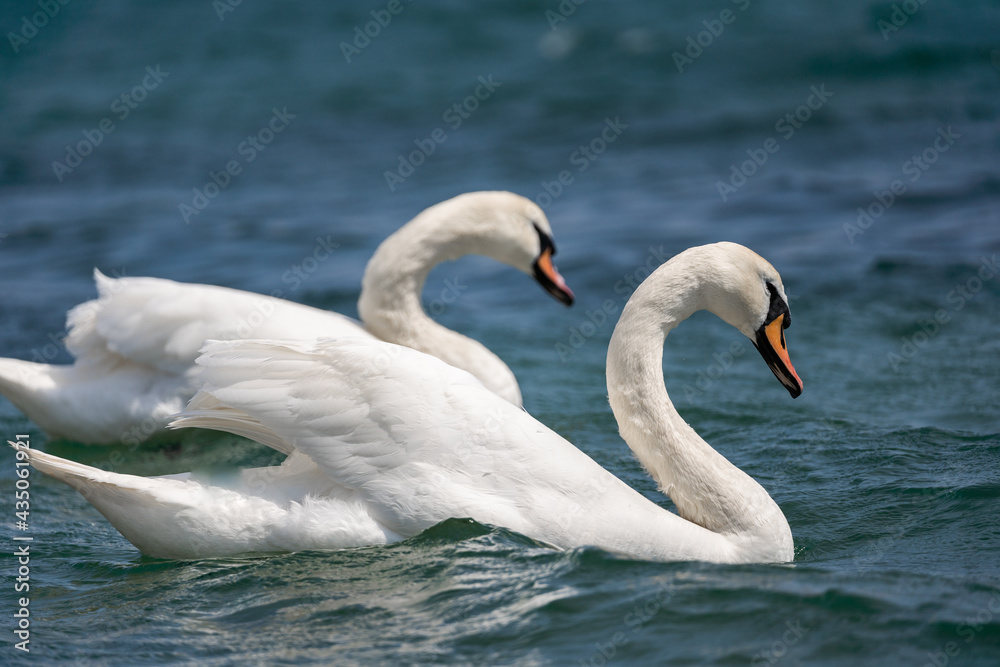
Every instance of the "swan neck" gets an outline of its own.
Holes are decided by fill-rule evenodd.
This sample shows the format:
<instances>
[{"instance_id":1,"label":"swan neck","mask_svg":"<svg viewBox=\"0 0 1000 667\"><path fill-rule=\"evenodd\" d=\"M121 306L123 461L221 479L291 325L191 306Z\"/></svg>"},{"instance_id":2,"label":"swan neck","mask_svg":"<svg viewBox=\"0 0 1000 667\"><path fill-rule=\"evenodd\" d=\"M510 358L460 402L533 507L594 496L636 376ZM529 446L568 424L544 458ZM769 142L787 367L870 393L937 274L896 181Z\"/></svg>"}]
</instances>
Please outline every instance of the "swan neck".
<instances>
[{"instance_id":1,"label":"swan neck","mask_svg":"<svg viewBox=\"0 0 1000 667\"><path fill-rule=\"evenodd\" d=\"M607 372L609 399L623 438L665 494L673 500L681 516L712 531L732 537L744 547L776 560L788 560L791 552L791 532L781 510L762 487L712 448L680 417L666 391L662 367L664 341L671 330L699 309L711 309L709 301L712 288L710 281L689 266L672 261L652 274L636 291L625 308L609 345Z\"/></svg>"},{"instance_id":2,"label":"swan neck","mask_svg":"<svg viewBox=\"0 0 1000 667\"><path fill-rule=\"evenodd\" d=\"M461 230L453 215L441 210L439 205L423 212L387 238L375 251L365 270L358 305L359 316L368 331L380 339L412 348L437 357L454 366L471 372L490 389L513 404L521 405L521 394L514 375L502 360L480 343L438 324L425 311L422 304L422 293L429 273L437 265L481 250Z\"/></svg>"}]
</instances>

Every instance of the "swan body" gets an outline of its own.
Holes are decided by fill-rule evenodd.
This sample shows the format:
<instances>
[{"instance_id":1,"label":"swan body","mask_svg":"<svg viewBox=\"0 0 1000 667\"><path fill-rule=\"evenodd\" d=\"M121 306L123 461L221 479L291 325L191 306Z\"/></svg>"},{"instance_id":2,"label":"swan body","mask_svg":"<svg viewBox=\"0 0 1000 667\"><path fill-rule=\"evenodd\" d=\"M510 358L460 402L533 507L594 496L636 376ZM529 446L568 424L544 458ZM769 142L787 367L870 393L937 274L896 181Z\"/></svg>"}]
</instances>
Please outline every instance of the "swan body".
<instances>
[{"instance_id":1,"label":"swan body","mask_svg":"<svg viewBox=\"0 0 1000 667\"><path fill-rule=\"evenodd\" d=\"M381 244L366 267L359 304L361 322L345 316L269 296L215 286L183 283L153 278L109 278L95 271L99 298L76 306L68 315L66 345L77 361L71 366L48 365L13 359L0 358L0 391L50 436L97 444L117 442L138 443L163 430L170 416L180 411L199 386L194 362L205 339L308 339L357 336L372 340L381 339L412 347L475 374L484 385L508 401L520 405L522 396L512 371L484 345L435 323L423 310L420 296L428 273L435 265L469 254L484 254L532 275L551 293L569 306L574 297L551 261L555 250L548 221L540 208L525 198L506 192L478 192L459 196L425 210Z\"/></svg>"},{"instance_id":2,"label":"swan body","mask_svg":"<svg viewBox=\"0 0 1000 667\"><path fill-rule=\"evenodd\" d=\"M143 478L100 471L33 450L32 465L76 488L145 554L171 558L197 558L245 552L348 547L386 543L413 535L451 517L471 517L483 523L504 526L559 548L592 545L646 559L728 562L784 562L793 559L792 535L780 509L761 486L713 450L676 414L663 386L662 347L667 332L697 309L708 308L754 339L774 372L794 396L802 386L788 359L782 332L790 317L781 281L771 265L741 245L719 244L686 250L655 271L631 297L614 332L608 353L608 392L625 442L678 507L677 515L649 501L527 413L489 391L470 374L412 349L359 338L315 341L229 341L208 343L199 359L205 385L171 426L217 429L246 436L289 455L281 466L246 471L224 485L187 476Z\"/></svg>"}]
</instances>

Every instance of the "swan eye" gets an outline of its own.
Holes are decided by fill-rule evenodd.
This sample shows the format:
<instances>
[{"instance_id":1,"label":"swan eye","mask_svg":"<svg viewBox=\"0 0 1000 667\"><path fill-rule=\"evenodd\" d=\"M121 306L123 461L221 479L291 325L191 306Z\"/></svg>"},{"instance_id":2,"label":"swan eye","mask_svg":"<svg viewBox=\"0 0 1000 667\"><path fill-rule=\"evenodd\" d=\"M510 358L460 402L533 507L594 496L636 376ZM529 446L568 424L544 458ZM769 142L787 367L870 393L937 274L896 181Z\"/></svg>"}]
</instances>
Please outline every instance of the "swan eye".
<instances>
[{"instance_id":1,"label":"swan eye","mask_svg":"<svg viewBox=\"0 0 1000 667\"><path fill-rule=\"evenodd\" d=\"M780 316L784 314L784 320L782 324L783 329L790 327L791 316L787 304L778 291L774 284L769 281L766 284L770 300L768 313L764 321L765 325L771 323Z\"/></svg>"},{"instance_id":2,"label":"swan eye","mask_svg":"<svg viewBox=\"0 0 1000 667\"><path fill-rule=\"evenodd\" d=\"M537 222L532 221L532 225L539 237L540 245L540 250L539 255L544 254L547 249L551 251L550 255L556 255L556 248L552 237L541 229Z\"/></svg>"}]
</instances>

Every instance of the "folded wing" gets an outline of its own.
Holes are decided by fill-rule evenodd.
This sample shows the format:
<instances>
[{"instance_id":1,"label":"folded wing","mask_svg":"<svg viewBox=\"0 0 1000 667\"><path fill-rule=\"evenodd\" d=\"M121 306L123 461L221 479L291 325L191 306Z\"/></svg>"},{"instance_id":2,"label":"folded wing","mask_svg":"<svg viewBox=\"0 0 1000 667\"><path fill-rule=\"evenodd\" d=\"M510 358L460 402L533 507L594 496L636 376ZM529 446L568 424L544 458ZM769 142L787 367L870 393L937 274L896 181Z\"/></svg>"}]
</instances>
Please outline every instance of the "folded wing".
<instances>
[{"instance_id":1,"label":"folded wing","mask_svg":"<svg viewBox=\"0 0 1000 667\"><path fill-rule=\"evenodd\" d=\"M95 270L99 298L78 305L69 312L67 322L69 333L65 344L81 364L107 365L127 361L140 364L168 373L180 375L189 370L205 340L211 339L282 338L295 331L295 337L310 338L322 336L361 336L371 338L360 323L345 316L276 298L217 286L180 283L169 280L144 277L110 278Z\"/></svg>"},{"instance_id":2,"label":"folded wing","mask_svg":"<svg viewBox=\"0 0 1000 667\"><path fill-rule=\"evenodd\" d=\"M467 517L538 535L538 522L551 522L554 506L569 501L596 476L610 475L569 443L521 410L493 394L471 375L420 352L387 343L344 339L312 342L238 341L209 343L198 360L206 384L172 426L208 428L242 434L284 452L299 452L311 458L332 481L358 494L374 518L401 535L411 535L450 517Z\"/></svg>"}]
</instances>

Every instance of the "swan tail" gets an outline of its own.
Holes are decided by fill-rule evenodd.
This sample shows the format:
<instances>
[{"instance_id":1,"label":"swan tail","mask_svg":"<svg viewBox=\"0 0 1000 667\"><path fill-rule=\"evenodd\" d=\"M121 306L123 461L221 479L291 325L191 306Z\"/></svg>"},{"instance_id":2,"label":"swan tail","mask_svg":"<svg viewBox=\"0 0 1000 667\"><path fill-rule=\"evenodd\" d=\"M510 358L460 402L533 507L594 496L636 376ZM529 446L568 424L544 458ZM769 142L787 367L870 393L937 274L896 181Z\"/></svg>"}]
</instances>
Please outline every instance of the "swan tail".
<instances>
[{"instance_id":1,"label":"swan tail","mask_svg":"<svg viewBox=\"0 0 1000 667\"><path fill-rule=\"evenodd\" d=\"M147 537L153 531L141 529L144 520L153 525L161 525L186 507L175 502L169 502L154 490L154 480L106 471L58 457L39 450L15 447L20 451L27 452L32 467L48 476L63 482L80 493L124 536L141 551L150 555L164 555L172 546ZM161 480L158 484L167 485L184 483Z\"/></svg>"},{"instance_id":2,"label":"swan tail","mask_svg":"<svg viewBox=\"0 0 1000 667\"><path fill-rule=\"evenodd\" d=\"M115 529L144 554L156 557L186 560L262 550L262 528L248 523L243 512L267 525L276 511L272 503L248 497L223 489L210 487L176 476L148 478L106 471L58 457L38 450L14 447L27 453L31 464L35 469L74 488L110 522Z\"/></svg>"},{"instance_id":3,"label":"swan tail","mask_svg":"<svg viewBox=\"0 0 1000 667\"><path fill-rule=\"evenodd\" d=\"M115 529L144 554L161 558L184 560L229 556L243 553L351 548L396 541L402 538L372 518L365 507L357 503L323 496L317 486L315 496L307 487L310 479L301 479L304 460L296 459L299 466L256 469L248 480L253 485L273 492L273 499L242 491L203 484L184 474L149 478L106 471L21 446L14 447L26 454L35 469L74 488L110 522ZM282 500L283 491L291 495Z\"/></svg>"},{"instance_id":4,"label":"swan tail","mask_svg":"<svg viewBox=\"0 0 1000 667\"><path fill-rule=\"evenodd\" d=\"M0 394L5 397L30 419L47 431L45 415L50 411L50 394L57 384L54 376L55 366L10 358L0 358Z\"/></svg>"},{"instance_id":5,"label":"swan tail","mask_svg":"<svg viewBox=\"0 0 1000 667\"><path fill-rule=\"evenodd\" d=\"M12 445L16 449L27 453L32 467L53 478L62 481L86 496L87 490L95 488L99 485L113 483L113 478L121 476L40 451Z\"/></svg>"}]
</instances>

